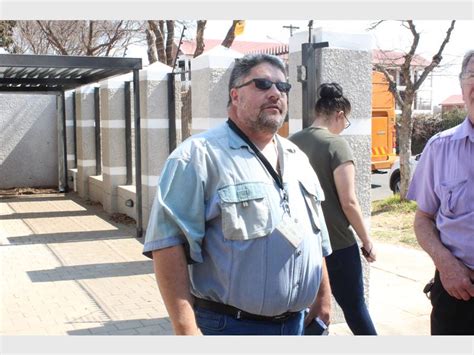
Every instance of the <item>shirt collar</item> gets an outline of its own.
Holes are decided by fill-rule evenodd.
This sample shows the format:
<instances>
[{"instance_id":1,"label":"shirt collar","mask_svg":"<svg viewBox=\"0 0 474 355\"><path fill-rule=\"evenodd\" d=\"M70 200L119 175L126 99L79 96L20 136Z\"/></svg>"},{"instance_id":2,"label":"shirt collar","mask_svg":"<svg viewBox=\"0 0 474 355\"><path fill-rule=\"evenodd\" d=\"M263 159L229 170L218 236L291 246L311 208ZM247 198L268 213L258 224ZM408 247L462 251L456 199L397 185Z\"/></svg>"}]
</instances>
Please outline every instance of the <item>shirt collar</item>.
<instances>
[{"instance_id":1,"label":"shirt collar","mask_svg":"<svg viewBox=\"0 0 474 355\"><path fill-rule=\"evenodd\" d=\"M248 148L249 151L253 152L249 145L235 132L231 129L226 122L226 128L228 132L229 142L229 147L233 149ZM279 146L284 150L282 151L292 153L296 152L295 148L290 145L288 141L276 134L275 137L278 146Z\"/></svg>"},{"instance_id":2,"label":"shirt collar","mask_svg":"<svg viewBox=\"0 0 474 355\"><path fill-rule=\"evenodd\" d=\"M226 125L226 129L228 133L228 137L229 147L233 149L238 149L246 147L251 151L251 150L248 144L235 132L229 126L227 122L224 124Z\"/></svg>"},{"instance_id":3,"label":"shirt collar","mask_svg":"<svg viewBox=\"0 0 474 355\"><path fill-rule=\"evenodd\" d=\"M463 139L467 137L473 142L474 142L474 127L469 118L470 117L466 117L462 124L459 127L454 133L452 137L453 140Z\"/></svg>"}]
</instances>

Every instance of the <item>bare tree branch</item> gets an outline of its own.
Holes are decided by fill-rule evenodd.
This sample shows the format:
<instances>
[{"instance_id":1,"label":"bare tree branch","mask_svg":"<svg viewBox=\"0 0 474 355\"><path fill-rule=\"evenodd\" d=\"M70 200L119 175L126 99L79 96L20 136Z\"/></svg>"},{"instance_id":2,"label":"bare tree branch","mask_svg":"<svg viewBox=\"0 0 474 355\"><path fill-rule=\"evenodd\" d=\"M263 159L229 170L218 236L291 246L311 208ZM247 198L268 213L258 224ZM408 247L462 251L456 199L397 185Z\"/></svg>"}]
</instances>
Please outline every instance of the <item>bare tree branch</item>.
<instances>
[{"instance_id":1,"label":"bare tree branch","mask_svg":"<svg viewBox=\"0 0 474 355\"><path fill-rule=\"evenodd\" d=\"M205 48L204 37L204 32L207 21L208 20L198 20L197 22L196 37L196 48L193 56L194 58L198 56L203 53Z\"/></svg>"},{"instance_id":2,"label":"bare tree branch","mask_svg":"<svg viewBox=\"0 0 474 355\"><path fill-rule=\"evenodd\" d=\"M385 20L381 20L379 21L378 21L371 23L367 29L366 30L368 31L376 29L378 26L384 22L385 22Z\"/></svg>"},{"instance_id":3,"label":"bare tree branch","mask_svg":"<svg viewBox=\"0 0 474 355\"><path fill-rule=\"evenodd\" d=\"M151 64L158 61L158 56L156 44L156 37L154 33L150 28L150 26L147 26L146 30L147 48L148 61Z\"/></svg>"},{"instance_id":4,"label":"bare tree branch","mask_svg":"<svg viewBox=\"0 0 474 355\"><path fill-rule=\"evenodd\" d=\"M89 22L88 39L86 47L86 51L87 55L92 55L93 51L92 48L93 40L94 34L93 36L94 30L94 21L87 21Z\"/></svg>"},{"instance_id":5,"label":"bare tree branch","mask_svg":"<svg viewBox=\"0 0 474 355\"><path fill-rule=\"evenodd\" d=\"M403 99L400 94L400 93L397 88L397 84L390 74L384 66L380 64L375 64L374 66L376 70L382 72L387 80L389 84L389 89L392 94L393 94L395 99L400 106L404 105L403 104Z\"/></svg>"},{"instance_id":6,"label":"bare tree branch","mask_svg":"<svg viewBox=\"0 0 474 355\"><path fill-rule=\"evenodd\" d=\"M170 20L167 20L166 23L167 32L166 43L166 50L165 48L166 56L166 64L170 66L172 66L174 61L173 53L174 37L174 21Z\"/></svg>"},{"instance_id":7,"label":"bare tree branch","mask_svg":"<svg viewBox=\"0 0 474 355\"><path fill-rule=\"evenodd\" d=\"M445 47L449 41L456 22L455 20L452 20L450 26L447 31L444 39L437 53L433 57L431 62L424 70L418 79L414 84L414 90L418 90L426 78L433 69L439 65L442 59L442 53Z\"/></svg>"},{"instance_id":8,"label":"bare tree branch","mask_svg":"<svg viewBox=\"0 0 474 355\"><path fill-rule=\"evenodd\" d=\"M230 48L235 38L235 28L238 22L242 20L233 20L233 22L231 26L228 31L226 36L221 44L223 46L227 48Z\"/></svg>"},{"instance_id":9,"label":"bare tree branch","mask_svg":"<svg viewBox=\"0 0 474 355\"><path fill-rule=\"evenodd\" d=\"M41 31L45 34L50 43L58 50L60 54L65 55L70 55L61 43L55 34L52 30L50 21L36 21L39 26Z\"/></svg>"},{"instance_id":10,"label":"bare tree branch","mask_svg":"<svg viewBox=\"0 0 474 355\"><path fill-rule=\"evenodd\" d=\"M411 79L411 64L417 48L419 43L420 36L416 29L414 24L412 20L407 20L407 24L413 36L413 40L409 51L404 56L405 60L401 67L401 74L404 79L406 84L406 88L405 92L411 91L413 88L413 83Z\"/></svg>"},{"instance_id":11,"label":"bare tree branch","mask_svg":"<svg viewBox=\"0 0 474 355\"><path fill-rule=\"evenodd\" d=\"M151 30L154 34L156 39L155 44L158 56L158 60L163 63L166 63L166 54L164 46L163 25L163 21L148 21L148 24Z\"/></svg>"}]
</instances>

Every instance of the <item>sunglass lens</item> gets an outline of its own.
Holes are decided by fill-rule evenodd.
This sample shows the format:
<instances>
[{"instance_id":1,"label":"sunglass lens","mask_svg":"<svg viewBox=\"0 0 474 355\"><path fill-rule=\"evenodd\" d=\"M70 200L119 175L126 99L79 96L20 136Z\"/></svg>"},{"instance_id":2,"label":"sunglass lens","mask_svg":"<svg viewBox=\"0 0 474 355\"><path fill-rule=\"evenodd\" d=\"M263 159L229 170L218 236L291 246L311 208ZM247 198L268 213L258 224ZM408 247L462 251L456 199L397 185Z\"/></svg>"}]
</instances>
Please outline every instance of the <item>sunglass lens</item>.
<instances>
[{"instance_id":1,"label":"sunglass lens","mask_svg":"<svg viewBox=\"0 0 474 355\"><path fill-rule=\"evenodd\" d=\"M259 79L254 79L255 86L259 89L262 90L266 90L270 89L273 84L273 82L269 80L265 79L263 79L257 78Z\"/></svg>"},{"instance_id":2,"label":"sunglass lens","mask_svg":"<svg viewBox=\"0 0 474 355\"><path fill-rule=\"evenodd\" d=\"M290 84L286 82L277 82L276 84L275 82L277 89L281 92L287 93L289 92L291 88L291 84Z\"/></svg>"},{"instance_id":3,"label":"sunglass lens","mask_svg":"<svg viewBox=\"0 0 474 355\"><path fill-rule=\"evenodd\" d=\"M270 80L261 78L257 78L252 80L254 81L256 87L261 90L269 90L272 86L274 83ZM275 82L276 87L280 92L287 93L290 91L291 86L289 83L285 82Z\"/></svg>"}]
</instances>

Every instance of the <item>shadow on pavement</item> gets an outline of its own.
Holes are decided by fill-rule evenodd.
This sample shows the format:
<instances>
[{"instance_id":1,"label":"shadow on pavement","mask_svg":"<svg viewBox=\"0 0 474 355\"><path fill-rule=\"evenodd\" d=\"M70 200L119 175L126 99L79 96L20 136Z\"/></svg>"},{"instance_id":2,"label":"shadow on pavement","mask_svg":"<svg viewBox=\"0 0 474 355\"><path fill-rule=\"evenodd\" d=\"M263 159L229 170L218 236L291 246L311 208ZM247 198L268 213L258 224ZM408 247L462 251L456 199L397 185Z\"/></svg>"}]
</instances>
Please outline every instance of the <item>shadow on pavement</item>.
<instances>
[{"instance_id":1,"label":"shadow on pavement","mask_svg":"<svg viewBox=\"0 0 474 355\"><path fill-rule=\"evenodd\" d=\"M107 321L101 326L67 331L68 335L173 335L172 327L168 317L162 317L164 318L146 319L138 319L118 321ZM73 323L77 325L79 323L75 322Z\"/></svg>"},{"instance_id":2,"label":"shadow on pavement","mask_svg":"<svg viewBox=\"0 0 474 355\"><path fill-rule=\"evenodd\" d=\"M89 279L94 279L112 277L153 274L152 260L149 261L133 261L95 264L71 266L63 266L52 269L29 271L27 273L32 282L44 282L65 281Z\"/></svg>"}]
</instances>

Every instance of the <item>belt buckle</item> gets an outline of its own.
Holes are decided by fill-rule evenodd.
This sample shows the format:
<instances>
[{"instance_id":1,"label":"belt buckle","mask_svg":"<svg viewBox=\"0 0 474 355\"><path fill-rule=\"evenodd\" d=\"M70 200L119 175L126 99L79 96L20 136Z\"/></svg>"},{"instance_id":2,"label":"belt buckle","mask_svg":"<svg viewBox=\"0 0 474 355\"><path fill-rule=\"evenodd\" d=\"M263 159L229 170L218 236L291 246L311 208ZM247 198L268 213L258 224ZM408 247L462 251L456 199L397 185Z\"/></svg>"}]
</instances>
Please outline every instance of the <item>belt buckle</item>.
<instances>
[{"instance_id":1,"label":"belt buckle","mask_svg":"<svg viewBox=\"0 0 474 355\"><path fill-rule=\"evenodd\" d=\"M289 314L287 313L286 313L273 317L273 320L276 321L286 320L289 316Z\"/></svg>"}]
</instances>

